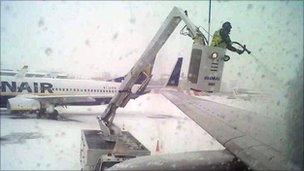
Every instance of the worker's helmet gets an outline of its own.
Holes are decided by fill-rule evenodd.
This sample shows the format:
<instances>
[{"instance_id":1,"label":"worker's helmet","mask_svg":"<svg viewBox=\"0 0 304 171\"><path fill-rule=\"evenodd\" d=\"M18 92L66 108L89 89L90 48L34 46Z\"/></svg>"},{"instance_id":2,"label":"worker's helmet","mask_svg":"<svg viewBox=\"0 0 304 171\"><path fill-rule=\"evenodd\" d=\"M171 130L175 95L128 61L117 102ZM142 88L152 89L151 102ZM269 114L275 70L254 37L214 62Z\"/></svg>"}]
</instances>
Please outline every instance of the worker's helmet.
<instances>
[{"instance_id":1,"label":"worker's helmet","mask_svg":"<svg viewBox=\"0 0 304 171\"><path fill-rule=\"evenodd\" d=\"M226 30L230 30L232 28L231 23L227 21L228 22L223 23L222 28Z\"/></svg>"}]
</instances>

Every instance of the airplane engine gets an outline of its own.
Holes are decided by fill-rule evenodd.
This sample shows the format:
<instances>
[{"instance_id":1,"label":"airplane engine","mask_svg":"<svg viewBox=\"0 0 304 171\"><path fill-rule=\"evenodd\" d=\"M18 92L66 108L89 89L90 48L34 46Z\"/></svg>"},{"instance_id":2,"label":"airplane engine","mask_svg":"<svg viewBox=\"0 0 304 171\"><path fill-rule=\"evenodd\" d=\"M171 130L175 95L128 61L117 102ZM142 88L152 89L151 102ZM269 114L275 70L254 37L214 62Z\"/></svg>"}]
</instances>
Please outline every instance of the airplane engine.
<instances>
[{"instance_id":1,"label":"airplane engine","mask_svg":"<svg viewBox=\"0 0 304 171\"><path fill-rule=\"evenodd\" d=\"M55 109L53 105L48 105L46 108L46 112L49 113L54 113Z\"/></svg>"},{"instance_id":2,"label":"airplane engine","mask_svg":"<svg viewBox=\"0 0 304 171\"><path fill-rule=\"evenodd\" d=\"M8 99L7 108L7 109L9 112L9 113L30 111L30 112L35 111L36 111L40 110L41 106L41 103L40 105L39 101L33 99L21 97L16 97Z\"/></svg>"}]
</instances>

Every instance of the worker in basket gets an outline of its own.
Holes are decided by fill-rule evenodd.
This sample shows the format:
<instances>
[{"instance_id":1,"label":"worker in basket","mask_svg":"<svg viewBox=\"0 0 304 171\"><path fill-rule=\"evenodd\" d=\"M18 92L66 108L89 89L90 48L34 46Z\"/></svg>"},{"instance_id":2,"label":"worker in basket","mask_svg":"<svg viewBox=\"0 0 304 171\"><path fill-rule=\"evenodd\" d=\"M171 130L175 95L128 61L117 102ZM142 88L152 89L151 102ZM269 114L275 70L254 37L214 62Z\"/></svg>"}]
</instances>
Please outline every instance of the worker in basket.
<instances>
[{"instance_id":1,"label":"worker in basket","mask_svg":"<svg viewBox=\"0 0 304 171\"><path fill-rule=\"evenodd\" d=\"M232 45L233 42L231 40L229 35L232 27L230 23L231 22L225 22L222 26L222 28L221 29L216 31L213 36L212 43L211 41L211 46L224 48L224 49L228 48L227 49L233 52L238 52L236 53L241 54L245 51L243 50L241 50L234 47Z\"/></svg>"}]
</instances>

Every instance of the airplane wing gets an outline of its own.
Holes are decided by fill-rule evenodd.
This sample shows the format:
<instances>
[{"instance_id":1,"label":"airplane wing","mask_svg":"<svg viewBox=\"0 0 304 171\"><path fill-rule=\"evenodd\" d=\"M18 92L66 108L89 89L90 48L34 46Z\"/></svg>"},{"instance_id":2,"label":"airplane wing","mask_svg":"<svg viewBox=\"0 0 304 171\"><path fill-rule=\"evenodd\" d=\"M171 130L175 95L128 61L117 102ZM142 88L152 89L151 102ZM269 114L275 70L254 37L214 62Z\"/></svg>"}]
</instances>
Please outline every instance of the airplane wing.
<instances>
[{"instance_id":1,"label":"airplane wing","mask_svg":"<svg viewBox=\"0 0 304 171\"><path fill-rule=\"evenodd\" d=\"M173 91L162 91L161 93L205 130L219 142L229 151L246 164L250 169L257 170L290 170L295 168L286 158L284 154L284 144L279 137L283 135L285 130L284 125L274 120L260 116L256 117L257 113L251 112L237 108L232 107L206 100L204 100L194 96L187 95L181 92Z\"/></svg>"},{"instance_id":2,"label":"airplane wing","mask_svg":"<svg viewBox=\"0 0 304 171\"><path fill-rule=\"evenodd\" d=\"M16 97L23 97L25 98L37 100L43 103L56 104L63 105L72 103L83 102L93 102L96 100L93 98L97 98L97 96L81 95L48 95L44 96L32 95L21 96L23 95L19 96ZM105 97L103 96L102 96L103 98Z\"/></svg>"}]
</instances>

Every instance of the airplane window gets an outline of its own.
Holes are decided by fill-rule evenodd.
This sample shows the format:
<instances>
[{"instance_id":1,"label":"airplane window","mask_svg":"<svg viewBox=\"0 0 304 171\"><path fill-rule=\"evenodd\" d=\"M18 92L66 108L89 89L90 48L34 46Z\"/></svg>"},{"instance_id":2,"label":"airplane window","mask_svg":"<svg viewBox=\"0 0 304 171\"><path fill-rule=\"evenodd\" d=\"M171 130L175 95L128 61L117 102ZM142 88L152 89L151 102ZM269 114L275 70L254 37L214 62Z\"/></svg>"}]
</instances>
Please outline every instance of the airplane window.
<instances>
[{"instance_id":1,"label":"airplane window","mask_svg":"<svg viewBox=\"0 0 304 171\"><path fill-rule=\"evenodd\" d=\"M61 88L59 88L59 91L61 91Z\"/></svg>"},{"instance_id":2,"label":"airplane window","mask_svg":"<svg viewBox=\"0 0 304 171\"><path fill-rule=\"evenodd\" d=\"M76 91L76 89L73 90Z\"/></svg>"},{"instance_id":3,"label":"airplane window","mask_svg":"<svg viewBox=\"0 0 304 171\"><path fill-rule=\"evenodd\" d=\"M72 88L70 88L70 91L72 91Z\"/></svg>"},{"instance_id":4,"label":"airplane window","mask_svg":"<svg viewBox=\"0 0 304 171\"><path fill-rule=\"evenodd\" d=\"M81 92L83 92L83 89L80 89Z\"/></svg>"},{"instance_id":5,"label":"airplane window","mask_svg":"<svg viewBox=\"0 0 304 171\"><path fill-rule=\"evenodd\" d=\"M86 92L86 89L83 90Z\"/></svg>"}]
</instances>

